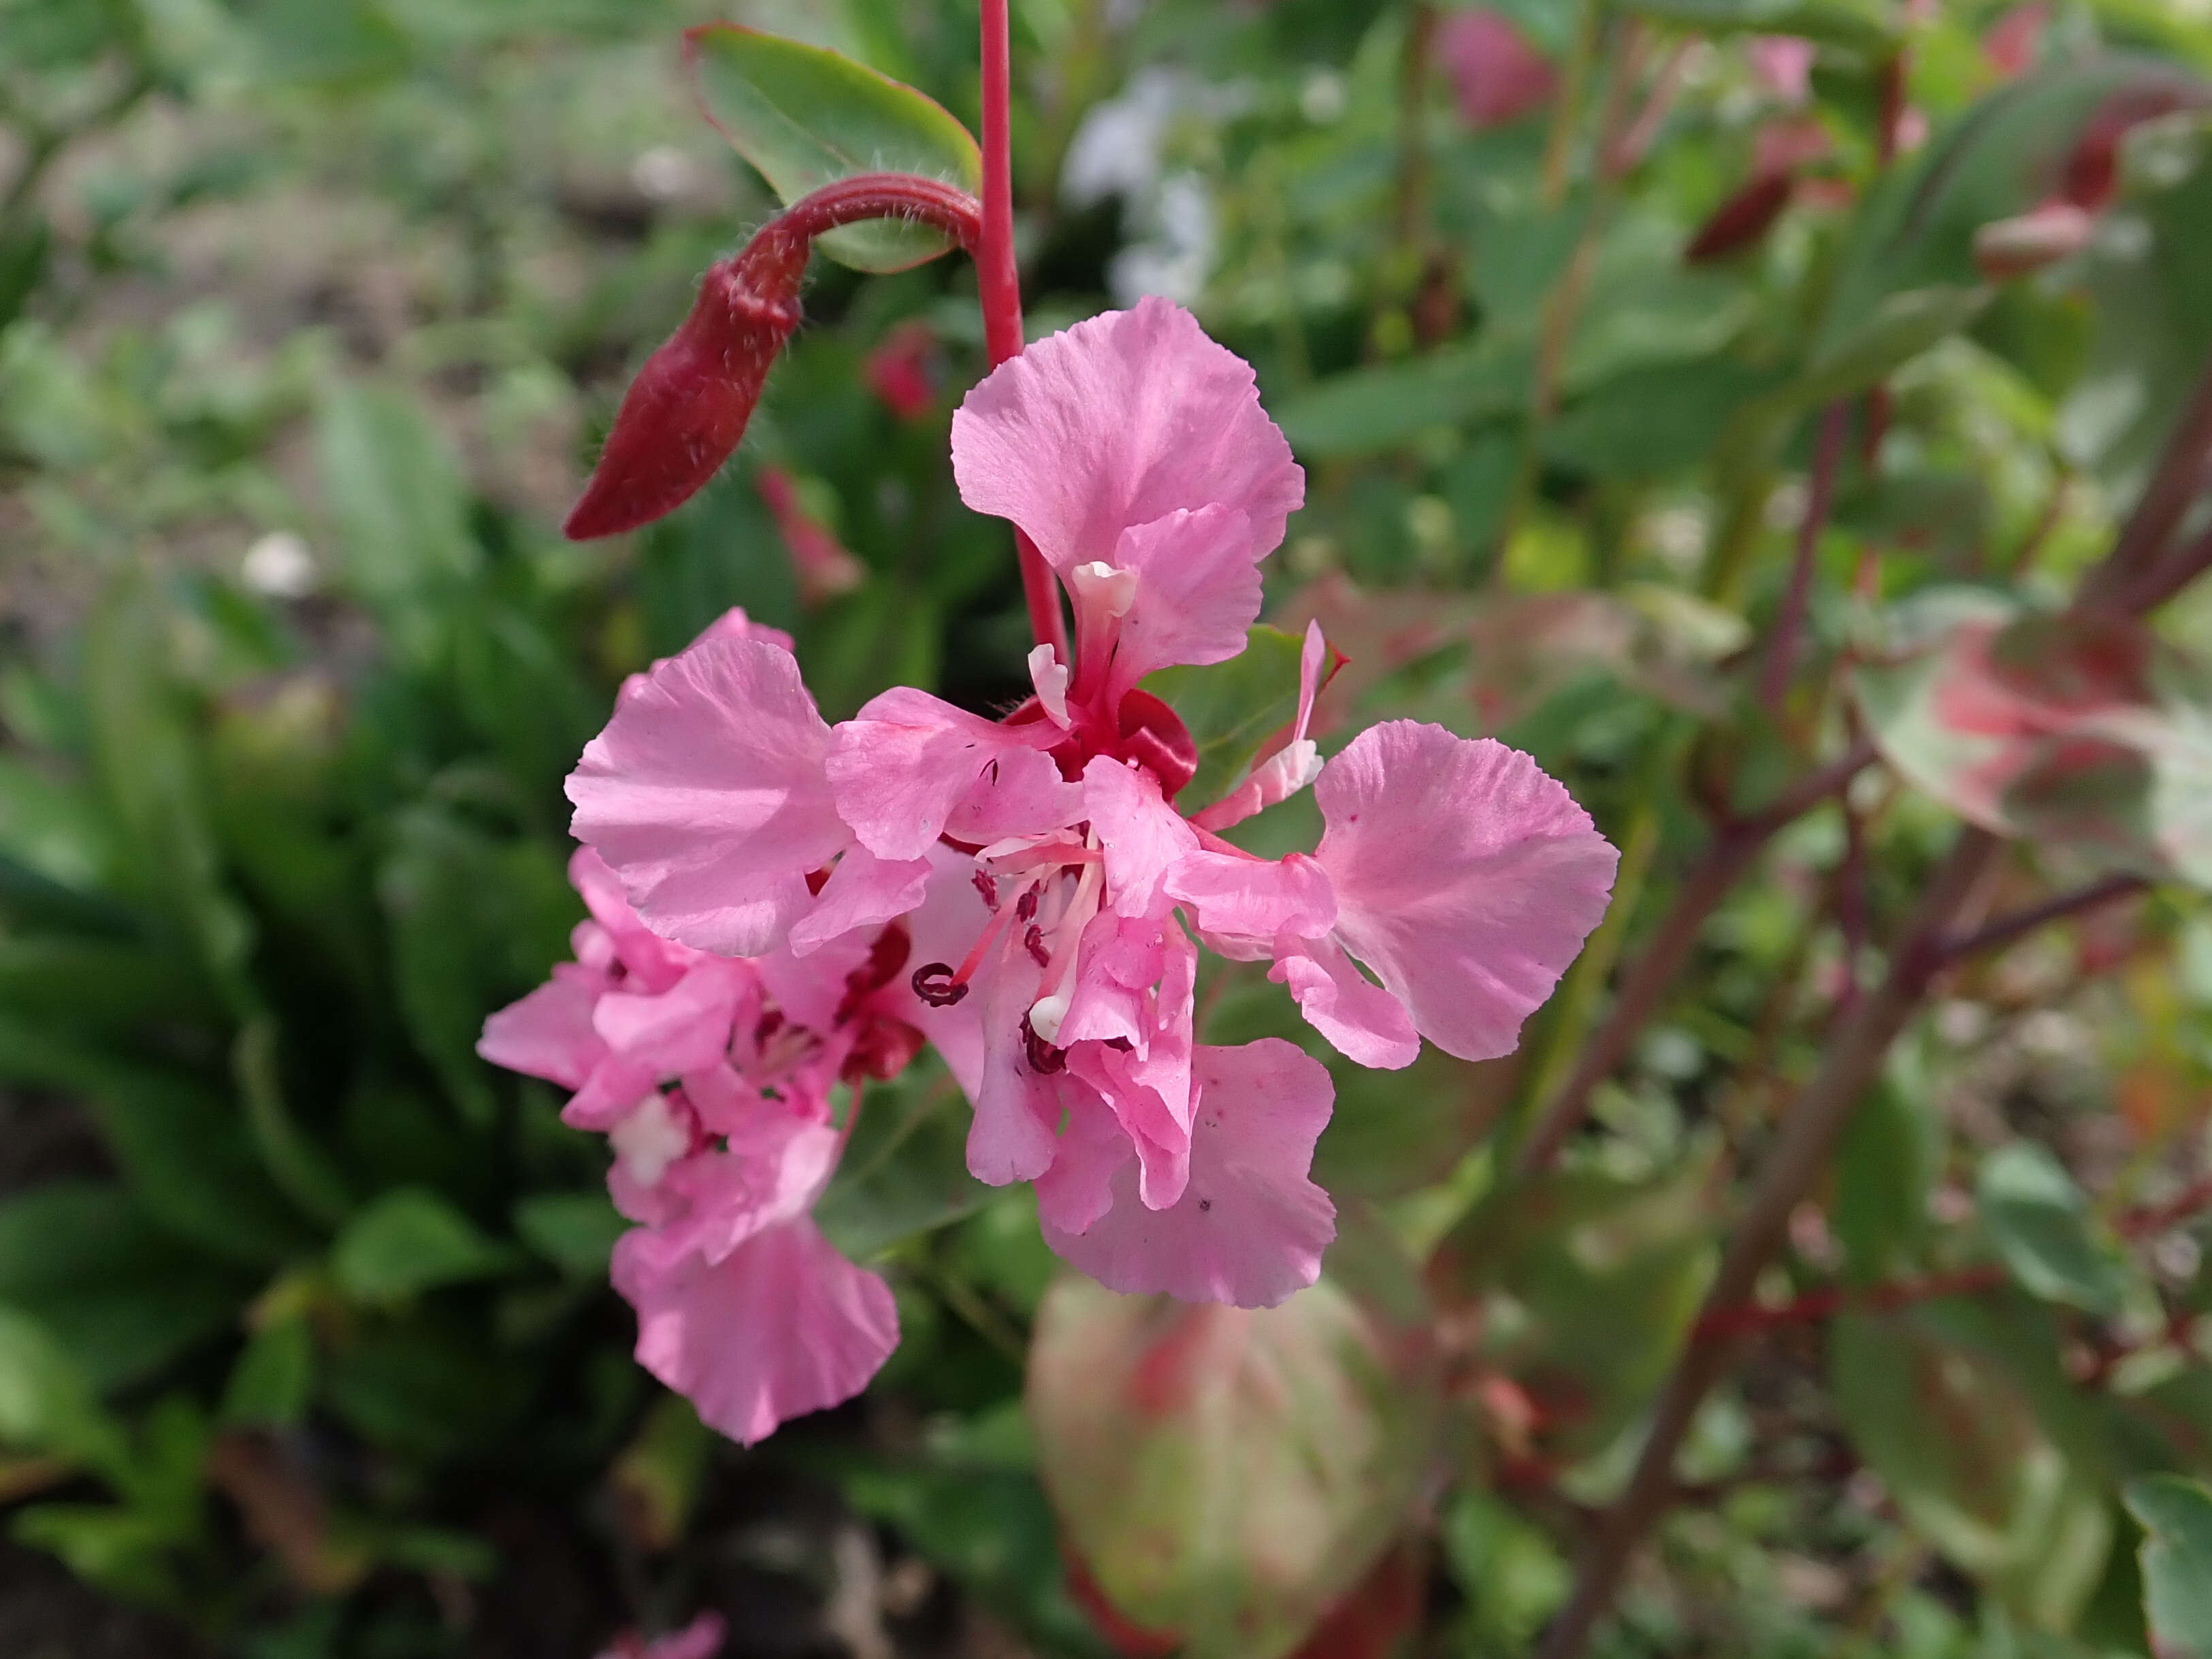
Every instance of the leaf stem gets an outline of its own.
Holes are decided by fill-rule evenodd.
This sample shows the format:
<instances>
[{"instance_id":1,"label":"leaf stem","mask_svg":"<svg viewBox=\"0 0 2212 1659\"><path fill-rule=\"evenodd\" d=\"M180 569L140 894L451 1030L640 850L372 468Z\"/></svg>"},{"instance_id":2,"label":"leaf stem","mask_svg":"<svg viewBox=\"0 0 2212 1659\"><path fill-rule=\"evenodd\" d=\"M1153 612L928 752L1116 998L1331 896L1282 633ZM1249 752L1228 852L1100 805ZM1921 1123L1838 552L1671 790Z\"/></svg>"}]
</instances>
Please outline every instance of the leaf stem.
<instances>
[{"instance_id":1,"label":"leaf stem","mask_svg":"<svg viewBox=\"0 0 2212 1659\"><path fill-rule=\"evenodd\" d=\"M2135 874L2117 874L2041 902L1999 917L1964 935L1944 942L1942 964L1947 966L2002 948L2050 923L2148 890L2148 879Z\"/></svg>"},{"instance_id":2,"label":"leaf stem","mask_svg":"<svg viewBox=\"0 0 2212 1659\"><path fill-rule=\"evenodd\" d=\"M1008 0L981 0L981 149L983 169L981 237L975 261L988 352L994 368L1020 354L1024 345L1020 289L1012 226L1011 127L1011 48ZM1028 536L1018 527L1015 534L1025 603L1034 640L1051 645L1061 664L1073 665L1054 574Z\"/></svg>"},{"instance_id":3,"label":"leaf stem","mask_svg":"<svg viewBox=\"0 0 2212 1659\"><path fill-rule=\"evenodd\" d=\"M2212 361L2208 361L2145 488L2107 559L2083 581L2076 608L2117 610L2139 614L2161 602L2202 570L2202 562L2191 568L2190 550L2160 559L2205 483L2208 460L2212 459ZM2198 544L2203 555L2212 558L2212 545Z\"/></svg>"}]
</instances>

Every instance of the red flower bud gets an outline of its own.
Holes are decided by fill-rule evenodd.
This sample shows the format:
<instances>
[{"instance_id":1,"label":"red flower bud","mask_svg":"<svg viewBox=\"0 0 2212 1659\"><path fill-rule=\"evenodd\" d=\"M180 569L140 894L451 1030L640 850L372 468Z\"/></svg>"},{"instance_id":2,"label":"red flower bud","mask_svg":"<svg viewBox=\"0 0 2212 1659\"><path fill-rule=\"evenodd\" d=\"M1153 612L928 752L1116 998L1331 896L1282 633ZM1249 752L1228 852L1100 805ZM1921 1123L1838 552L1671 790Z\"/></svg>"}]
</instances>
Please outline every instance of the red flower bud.
<instances>
[{"instance_id":1,"label":"red flower bud","mask_svg":"<svg viewBox=\"0 0 2212 1659\"><path fill-rule=\"evenodd\" d=\"M569 539L586 540L632 530L675 510L709 479L739 443L775 359L801 319L798 295L807 247L802 240L795 249L763 236L735 258L709 268L693 310L675 334L652 355L624 397L593 475L562 528Z\"/></svg>"},{"instance_id":2,"label":"red flower bud","mask_svg":"<svg viewBox=\"0 0 2212 1659\"><path fill-rule=\"evenodd\" d=\"M889 332L867 359L866 373L869 386L898 419L912 422L927 416L935 404L938 394L937 347L934 335L926 322L916 319L901 325Z\"/></svg>"},{"instance_id":3,"label":"red flower bud","mask_svg":"<svg viewBox=\"0 0 2212 1659\"><path fill-rule=\"evenodd\" d=\"M1973 234L1972 249L1977 268L1991 281L2001 282L2033 272L2081 251L2090 242L2095 228L2093 214L2069 201L2048 201L2024 214L1982 224Z\"/></svg>"},{"instance_id":4,"label":"red flower bud","mask_svg":"<svg viewBox=\"0 0 2212 1659\"><path fill-rule=\"evenodd\" d=\"M757 490L774 516L789 557L801 603L810 608L859 586L866 578L866 569L823 524L810 514L801 501L793 479L780 467L760 466L755 479Z\"/></svg>"}]
</instances>

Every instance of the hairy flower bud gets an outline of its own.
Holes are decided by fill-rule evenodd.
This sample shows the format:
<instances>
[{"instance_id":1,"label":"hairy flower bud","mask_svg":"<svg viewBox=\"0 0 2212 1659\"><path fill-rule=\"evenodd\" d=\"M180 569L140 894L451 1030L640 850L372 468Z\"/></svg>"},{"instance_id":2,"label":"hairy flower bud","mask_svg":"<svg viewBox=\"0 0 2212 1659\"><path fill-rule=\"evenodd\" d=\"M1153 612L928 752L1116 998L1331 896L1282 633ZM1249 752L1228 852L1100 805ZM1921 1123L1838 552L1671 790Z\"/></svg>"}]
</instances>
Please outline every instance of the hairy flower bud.
<instances>
[{"instance_id":1,"label":"hairy flower bud","mask_svg":"<svg viewBox=\"0 0 2212 1659\"><path fill-rule=\"evenodd\" d=\"M586 540L626 532L664 516L685 501L713 476L741 440L772 364L801 319L798 292L806 258L804 241L793 252L783 240L765 235L735 258L709 268L692 311L673 336L652 355L624 397L592 477L562 529L569 539Z\"/></svg>"}]
</instances>

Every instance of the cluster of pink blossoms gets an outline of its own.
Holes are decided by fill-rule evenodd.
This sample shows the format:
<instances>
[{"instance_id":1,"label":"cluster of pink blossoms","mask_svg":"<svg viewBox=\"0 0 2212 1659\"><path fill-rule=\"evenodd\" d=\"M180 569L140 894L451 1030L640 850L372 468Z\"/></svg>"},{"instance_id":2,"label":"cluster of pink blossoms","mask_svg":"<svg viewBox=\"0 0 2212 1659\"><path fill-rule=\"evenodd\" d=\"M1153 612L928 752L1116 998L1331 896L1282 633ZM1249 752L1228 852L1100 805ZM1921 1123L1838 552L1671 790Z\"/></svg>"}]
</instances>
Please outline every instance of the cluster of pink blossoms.
<instances>
[{"instance_id":1,"label":"cluster of pink blossoms","mask_svg":"<svg viewBox=\"0 0 2212 1659\"><path fill-rule=\"evenodd\" d=\"M1044 1237L1062 1257L1114 1290L1265 1307L1313 1282L1334 1230L1334 1207L1308 1172L1334 1098L1327 1068L1287 1041L1214 1048L1194 1038L1197 939L1227 958L1268 962L1311 1026L1356 1063L1403 1067L1424 1038L1466 1060L1505 1054L1606 908L1616 855L1565 790L1517 750L1406 720L1371 727L1324 765L1308 732L1324 650L1310 629L1295 727L1229 797L1188 817L1173 802L1197 765L1188 729L1141 682L1161 667L1221 664L1241 653L1262 603L1259 566L1303 500L1304 476L1259 403L1252 372L1176 306L1154 300L1075 325L1004 364L972 391L953 420L953 465L963 499L1026 532L1066 588L1076 623L1073 669L1042 646L1030 659L1035 696L997 722L902 687L833 728L821 719L786 642L733 622L630 684L569 781L581 885L597 918L555 981L492 1021L486 1056L576 1088L568 1120L612 1134L617 1201L640 1225L617 1249L616 1282L641 1310L640 1359L740 1439L860 1389L896 1339L889 1293L824 1243L805 1216L837 1156L830 1085L896 1069L926 1036L974 1103L969 1166L985 1182L1034 1182ZM1218 833L1310 786L1327 829L1313 854L1260 859Z\"/></svg>"}]
</instances>

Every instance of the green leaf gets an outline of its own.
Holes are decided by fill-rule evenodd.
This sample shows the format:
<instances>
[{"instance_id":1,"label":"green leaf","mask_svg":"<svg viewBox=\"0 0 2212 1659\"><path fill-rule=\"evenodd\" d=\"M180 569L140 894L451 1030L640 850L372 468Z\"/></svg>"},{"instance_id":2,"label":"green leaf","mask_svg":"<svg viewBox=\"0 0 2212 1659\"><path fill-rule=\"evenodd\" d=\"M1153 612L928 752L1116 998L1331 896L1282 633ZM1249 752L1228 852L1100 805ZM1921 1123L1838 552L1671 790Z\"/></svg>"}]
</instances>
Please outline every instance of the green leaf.
<instances>
[{"instance_id":1,"label":"green leaf","mask_svg":"<svg viewBox=\"0 0 2212 1659\"><path fill-rule=\"evenodd\" d=\"M370 384L337 382L325 393L316 412L315 451L323 496L349 585L377 614L404 653L420 661L431 650L443 624L436 608L476 572L480 554L467 528L465 489L447 447L416 402L394 388Z\"/></svg>"},{"instance_id":2,"label":"green leaf","mask_svg":"<svg viewBox=\"0 0 2212 1659\"><path fill-rule=\"evenodd\" d=\"M629 1224L614 1207L604 1192L593 1192L538 1194L518 1200L512 1218L518 1236L538 1254L571 1276L589 1281L605 1278L614 1245Z\"/></svg>"},{"instance_id":3,"label":"green leaf","mask_svg":"<svg viewBox=\"0 0 2212 1659\"><path fill-rule=\"evenodd\" d=\"M2045 1431L2030 1401L1992 1356L1945 1339L1924 1310L1900 1317L1848 1316L1837 1321L1831 1338L1831 1383L1843 1422L1858 1454L1887 1483L1907 1521L1954 1565L1984 1584L2002 1606L2033 1626L2064 1629L2098 1583L2112 1540L2111 1513L2087 1479Z\"/></svg>"},{"instance_id":4,"label":"green leaf","mask_svg":"<svg viewBox=\"0 0 2212 1659\"><path fill-rule=\"evenodd\" d=\"M1927 1200L1940 1168L1940 1127L1893 1080L1885 1079L1850 1116L1838 1152L1832 1224L1844 1251L1849 1279L1859 1285L1875 1283L1902 1268L1928 1225Z\"/></svg>"},{"instance_id":5,"label":"green leaf","mask_svg":"<svg viewBox=\"0 0 2212 1659\"><path fill-rule=\"evenodd\" d=\"M1603 477L1650 477L1684 470L1701 460L1717 442L1738 408L1774 388L1775 375L1721 356L1699 362L1633 370L1601 383L1567 409L1541 433L1545 459Z\"/></svg>"},{"instance_id":6,"label":"green leaf","mask_svg":"<svg viewBox=\"0 0 2212 1659\"><path fill-rule=\"evenodd\" d=\"M1308 460L1333 459L1390 449L1437 427L1453 427L1519 411L1527 403L1531 357L1526 351L1477 347L1447 349L1409 362L1355 369L1322 380L1276 404L1272 412L1295 449Z\"/></svg>"},{"instance_id":7,"label":"green leaf","mask_svg":"<svg viewBox=\"0 0 2212 1659\"><path fill-rule=\"evenodd\" d=\"M730 23L695 27L686 36L686 53L707 117L763 175L787 205L825 185L858 173L889 172L920 174L975 192L981 189L981 159L975 141L957 120L927 95L838 53ZM952 245L943 234L907 224L878 222L848 227L822 238L818 246L837 261L865 271L896 271L939 256Z\"/></svg>"},{"instance_id":8,"label":"green leaf","mask_svg":"<svg viewBox=\"0 0 2212 1659\"><path fill-rule=\"evenodd\" d=\"M1295 718L1300 690L1301 637L1261 623L1249 629L1246 650L1226 662L1202 667L1180 666L1159 670L1145 678L1143 688L1169 704L1183 720L1199 751L1199 770L1178 797L1177 806L1187 813L1214 802L1240 781L1262 742Z\"/></svg>"},{"instance_id":9,"label":"green leaf","mask_svg":"<svg viewBox=\"0 0 2212 1659\"><path fill-rule=\"evenodd\" d=\"M290 1427L302 1420L312 1398L316 1366L313 1333L306 1318L276 1319L254 1333L237 1358L228 1380L222 1404L222 1419L234 1425Z\"/></svg>"},{"instance_id":10,"label":"green leaf","mask_svg":"<svg viewBox=\"0 0 2212 1659\"><path fill-rule=\"evenodd\" d=\"M2006 1265L2025 1289L2039 1297L2106 1315L2117 1310L2126 1284L2118 1261L2090 1235L2087 1203L2069 1175L2049 1151L2033 1141L2015 1141L1996 1150L1984 1160L1978 1176L1977 1199L1983 1223Z\"/></svg>"},{"instance_id":11,"label":"green leaf","mask_svg":"<svg viewBox=\"0 0 2212 1659\"><path fill-rule=\"evenodd\" d=\"M40 1322L14 1308L0 1306L0 1443L84 1462L112 1477L128 1468L128 1448L120 1425L101 1408L88 1377L57 1338Z\"/></svg>"},{"instance_id":12,"label":"green leaf","mask_svg":"<svg viewBox=\"0 0 2212 1659\"><path fill-rule=\"evenodd\" d=\"M331 1267L340 1286L351 1298L368 1304L396 1304L439 1286L498 1274L514 1265L514 1252L487 1237L475 1224L438 1195L422 1188L402 1188L384 1194L361 1211L337 1237L331 1248Z\"/></svg>"},{"instance_id":13,"label":"green leaf","mask_svg":"<svg viewBox=\"0 0 2212 1659\"><path fill-rule=\"evenodd\" d=\"M185 1250L154 1226L122 1188L110 1185L70 1182L40 1186L0 1200L0 1300L34 1315L68 1348L92 1386L104 1393L148 1376L197 1342L228 1325L251 1291L252 1281Z\"/></svg>"},{"instance_id":14,"label":"green leaf","mask_svg":"<svg viewBox=\"0 0 2212 1659\"><path fill-rule=\"evenodd\" d=\"M456 1318L433 1316L429 1304L404 1322L372 1324L325 1358L321 1396L343 1420L374 1444L426 1457L441 1457L467 1449L480 1454L510 1425L528 1398L532 1377L521 1365L501 1356L480 1327Z\"/></svg>"},{"instance_id":15,"label":"green leaf","mask_svg":"<svg viewBox=\"0 0 2212 1659\"><path fill-rule=\"evenodd\" d=\"M933 1068L895 1087L871 1087L860 1103L860 1117L839 1170L815 1210L815 1219L837 1249L857 1260L866 1260L910 1237L943 1226L979 1209L993 1197L993 1189L976 1181L967 1170L965 1147L969 1115L964 1099L942 1072Z\"/></svg>"},{"instance_id":16,"label":"green leaf","mask_svg":"<svg viewBox=\"0 0 2212 1659\"><path fill-rule=\"evenodd\" d=\"M1798 378L1778 394L1800 413L1866 389L1972 322L1989 303L1992 290L1978 285L1956 284L1924 287L1885 295L1867 316L1832 332L1807 363Z\"/></svg>"},{"instance_id":17,"label":"green leaf","mask_svg":"<svg viewBox=\"0 0 2212 1659\"><path fill-rule=\"evenodd\" d=\"M2201 1482L2165 1474L2131 1480L2124 1490L2124 1503L2148 1534L2140 1551L2146 1617L2160 1659L2212 1659L2212 1490Z\"/></svg>"}]
</instances>

